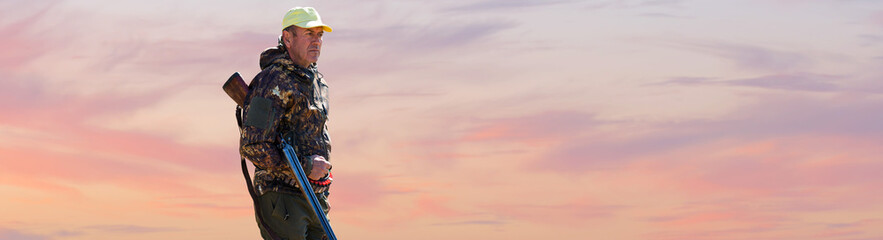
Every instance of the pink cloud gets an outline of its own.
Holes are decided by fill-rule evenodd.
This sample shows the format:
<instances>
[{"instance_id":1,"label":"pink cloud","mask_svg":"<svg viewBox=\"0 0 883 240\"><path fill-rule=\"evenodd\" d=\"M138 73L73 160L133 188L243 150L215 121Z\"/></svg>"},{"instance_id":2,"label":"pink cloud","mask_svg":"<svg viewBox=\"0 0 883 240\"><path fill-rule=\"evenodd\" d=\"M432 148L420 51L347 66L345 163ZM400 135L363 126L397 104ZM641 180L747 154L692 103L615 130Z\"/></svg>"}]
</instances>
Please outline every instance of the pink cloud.
<instances>
[{"instance_id":1,"label":"pink cloud","mask_svg":"<svg viewBox=\"0 0 883 240\"><path fill-rule=\"evenodd\" d=\"M719 209L721 210L682 213L673 217L659 218L653 219L654 224L660 225L660 228L667 229L678 229L682 230L697 229L713 229L717 226L724 225L735 225L743 227L736 231L729 230L730 234L767 232L781 226L783 221L788 220L773 214L767 214L750 211L744 211L744 209ZM722 234L722 231L705 231L699 230L693 234L713 233Z\"/></svg>"},{"instance_id":2,"label":"pink cloud","mask_svg":"<svg viewBox=\"0 0 883 240\"><path fill-rule=\"evenodd\" d=\"M856 227L849 229L830 229L817 227L818 216L827 216L831 214L845 214L878 206L883 197L874 190L882 183L875 176L861 173L880 172L880 164L874 163L880 152L869 148L861 141L825 138L809 138L804 137L772 140L739 144L733 141L710 143L656 156L656 161L642 160L630 166L640 170L638 174L655 176L653 185L666 186L666 191L657 194L677 194L691 200L675 206L664 215L649 217L648 221L666 230L651 234L656 239L706 238L716 236L729 236L734 239L779 236L775 239L798 239L818 237L833 238L842 234L861 236L873 236L864 222L853 220L843 224L833 224L829 227ZM787 229L800 229L798 234ZM692 155L706 156L698 159Z\"/></svg>"},{"instance_id":3,"label":"pink cloud","mask_svg":"<svg viewBox=\"0 0 883 240\"><path fill-rule=\"evenodd\" d=\"M4 163L7 167L3 174L8 176L5 182L12 185L40 189L49 192L74 194L72 196L78 196L77 192L57 183L109 183L156 193L168 194L197 193L203 192L202 189L186 185L185 176L165 169L153 167L147 164L109 159L89 155L62 153L36 150L32 149L17 149L1 148L0 152L4 155ZM39 179L33 181L27 179Z\"/></svg>"},{"instance_id":4,"label":"pink cloud","mask_svg":"<svg viewBox=\"0 0 883 240\"><path fill-rule=\"evenodd\" d=\"M0 147L0 154L5 165L1 181L5 184L61 194L73 197L84 197L81 193L66 183L86 184L109 183L131 189L169 195L188 193L206 193L205 189L189 184L191 177L174 168L182 167L191 173L238 173L237 148L188 146L175 143L172 139L147 133L136 133L103 129L89 124L87 119L114 113L131 111L151 103L176 90L154 92L139 96L95 95L88 97L77 97L61 94L53 94L38 83L26 81L4 81L0 86L0 106L4 106L4 111L16 113L0 115L0 124L6 128L22 130L19 134L4 137L13 137L14 145Z\"/></svg>"},{"instance_id":5,"label":"pink cloud","mask_svg":"<svg viewBox=\"0 0 883 240\"><path fill-rule=\"evenodd\" d=\"M43 7L36 12L27 16L4 25L0 25L0 36L4 36L0 40L0 52L4 52L0 57L0 70L7 71L14 71L36 58L40 57L52 50L46 47L48 43L45 39L39 38L34 39L30 37L31 32L38 23L52 8L52 2L49 6Z\"/></svg>"},{"instance_id":6,"label":"pink cloud","mask_svg":"<svg viewBox=\"0 0 883 240\"><path fill-rule=\"evenodd\" d=\"M49 90L36 84L8 82L0 85L1 92L0 101L5 110L16 113L0 116L0 123L14 127L47 134L47 136L24 137L24 141L42 142L49 145L58 145L82 151L123 156L129 155L154 159L192 168L198 171L228 170L235 167L237 148L227 148L187 146L178 144L165 137L159 135L108 130L89 125L88 119L115 114L130 112L153 103L180 90L167 89L136 95L99 94L88 97L76 97L69 95L52 94ZM230 161L230 165L219 165L214 162L223 160ZM44 148L37 144L34 148ZM21 99L34 99L22 102Z\"/></svg>"},{"instance_id":7,"label":"pink cloud","mask_svg":"<svg viewBox=\"0 0 883 240\"><path fill-rule=\"evenodd\" d=\"M628 206L605 204L600 203L596 201L582 199L578 199L562 203L540 204L517 204L503 203L481 206L503 221L509 221L528 222L532 224L563 226L575 226L584 227L589 222L607 218L613 218L620 212L629 208ZM543 195L532 196L542 200Z\"/></svg>"},{"instance_id":8,"label":"pink cloud","mask_svg":"<svg viewBox=\"0 0 883 240\"><path fill-rule=\"evenodd\" d=\"M211 216L221 218L240 218L254 216L254 209L252 203L247 193L231 194L224 195L203 193L198 192L177 194L172 197L159 197L147 203L145 207L151 208L157 214L179 218L196 218L206 216ZM181 197L185 194L192 194L192 196L186 197ZM246 188L242 186L243 191Z\"/></svg>"},{"instance_id":9,"label":"pink cloud","mask_svg":"<svg viewBox=\"0 0 883 240\"><path fill-rule=\"evenodd\" d=\"M425 193L421 193L416 200L415 207L408 218L411 219L419 218L427 216L433 216L445 218L452 218L464 216L466 213L449 206L450 202L450 197Z\"/></svg>"},{"instance_id":10,"label":"pink cloud","mask_svg":"<svg viewBox=\"0 0 883 240\"><path fill-rule=\"evenodd\" d=\"M415 5L382 2L377 9L329 9L331 13L359 20L337 26L328 37L329 57L322 67L342 91L334 98L367 118L388 113L391 117L365 121L360 117L333 128L347 140L335 142L339 174L332 190L332 216L343 234L399 231L390 238L407 238L408 232L433 233L490 226L513 239L532 238L538 233L628 232L646 239L874 239L880 220L863 215L879 208L880 159L881 102L874 97L852 96L849 79L859 74L830 75L805 68L819 65L802 53L755 43L689 43L680 47L723 58L742 70L771 72L752 76L722 76L688 79L677 84L658 85L660 92L688 86L705 90L707 79L731 79L715 87L753 87L739 100L754 103L720 118L671 122L600 120L604 113L591 107L605 101L584 96L594 92L566 89L573 82L555 83L561 79L595 81L561 65L525 69L509 66L525 59L518 54L582 63L586 59L569 56L597 46L621 52L621 46L600 42L617 37L600 30L583 35L577 30L557 35L570 41L539 37L523 45L499 44L520 41L506 36L535 31L507 16L508 11L569 7L569 1L484 1L473 3ZM1 76L0 98L0 128L15 133L0 138L12 144L0 147L4 168L0 170L0 183L36 195L54 193L64 198L43 198L14 193L7 201L27 207L97 197L88 190L97 185L123 189L133 197L151 196L132 205L145 211L144 221L159 222L164 219L197 219L210 224L246 220L250 225L225 230L255 233L250 203L242 185L235 146L211 147L179 144L161 133L112 130L93 125L96 118L129 115L180 93L166 86L187 87L218 83L234 70L256 71L257 52L275 44L275 33L253 32L230 26L210 28L218 36L167 36L164 29L181 28L176 17L161 15L157 21L102 15L94 23L145 23L129 37L117 37L118 32L91 31L106 38L107 43L91 56L75 56L75 69L25 69L31 62L62 63L70 59L55 59L47 53L72 47L47 44L27 21L46 15L39 12L0 26ZM108 212L99 214L118 224L57 220L77 233L140 234L179 231L156 224L127 223ZM132 94L103 91L76 94L52 76L63 76L112 89L135 86L143 92ZM601 8L622 8L688 6L690 1L606 1ZM537 193L519 185L535 178L563 180L574 185ZM18 228L0 230L0 238L63 238L60 234L38 234ZM82 27L58 30L47 40L83 40ZM588 21L581 15L534 11L538 15ZM431 22L457 11L461 20L441 26ZM488 186L473 188L464 177L487 176ZM525 99L548 100L555 104L534 108L523 106ZM597 67L595 77L632 79ZM535 84L554 86L534 92L510 86ZM364 16L382 16L387 22L360 24ZM123 208L85 205L79 208L101 212ZM266 19L248 18L241 25L252 29ZM499 196L500 202L472 201L472 197ZM198 22L229 17L208 14L197 16ZM625 24L617 33L645 32ZM543 202L517 197L549 194ZM140 87L143 83L155 84L156 91ZM127 4L106 4L107 11ZM607 227L618 224L630 227L626 230ZM520 48L529 44L545 45L537 48ZM759 88L776 94L757 94ZM60 212L70 215L78 212L67 209ZM677 59L689 65L692 59Z\"/></svg>"},{"instance_id":11,"label":"pink cloud","mask_svg":"<svg viewBox=\"0 0 883 240\"><path fill-rule=\"evenodd\" d=\"M733 191L742 191L760 196L778 195L787 197L792 196L799 197L805 194L812 194L821 187L855 186L865 188L883 184L873 173L883 170L883 165L874 160L882 153L865 147L871 142L841 138L809 137L795 137L755 142L741 143L726 141L692 147L671 153L657 156L666 161L653 161L645 160L637 165L645 165L650 169L664 169L682 179L689 179L690 185L709 191L719 188L722 192ZM704 152L704 158L698 158L689 155ZM684 156L683 152L691 152Z\"/></svg>"},{"instance_id":12,"label":"pink cloud","mask_svg":"<svg viewBox=\"0 0 883 240\"><path fill-rule=\"evenodd\" d=\"M223 68L231 70L247 66L251 69L257 69L258 57L261 51L267 48L276 46L277 34L272 34L249 32L233 32L215 39L180 40L166 39L147 42L129 41L116 42L111 46L116 49L94 63L95 69L109 71L120 65L127 65L126 69L133 69L144 73L160 71L184 74L188 74L193 71L210 72ZM213 79L198 79L198 82L220 82L225 78L221 76ZM186 82L182 84L192 84L196 82Z\"/></svg>"},{"instance_id":13,"label":"pink cloud","mask_svg":"<svg viewBox=\"0 0 883 240\"><path fill-rule=\"evenodd\" d=\"M876 25L880 27L883 27L883 11L878 11L872 15L871 18L871 22Z\"/></svg>"},{"instance_id":14,"label":"pink cloud","mask_svg":"<svg viewBox=\"0 0 883 240\"><path fill-rule=\"evenodd\" d=\"M357 173L338 173L331 191L332 193L331 202L335 211L354 211L360 209L373 208L377 206L389 192L388 186L384 184L381 177L363 173Z\"/></svg>"},{"instance_id":15,"label":"pink cloud","mask_svg":"<svg viewBox=\"0 0 883 240\"><path fill-rule=\"evenodd\" d=\"M175 231L179 231L182 229L174 228L161 228L144 226L134 225L95 225L83 227L83 229L90 230L95 230L105 232L111 232L134 233L140 233L138 234L157 232Z\"/></svg>"}]
</instances>

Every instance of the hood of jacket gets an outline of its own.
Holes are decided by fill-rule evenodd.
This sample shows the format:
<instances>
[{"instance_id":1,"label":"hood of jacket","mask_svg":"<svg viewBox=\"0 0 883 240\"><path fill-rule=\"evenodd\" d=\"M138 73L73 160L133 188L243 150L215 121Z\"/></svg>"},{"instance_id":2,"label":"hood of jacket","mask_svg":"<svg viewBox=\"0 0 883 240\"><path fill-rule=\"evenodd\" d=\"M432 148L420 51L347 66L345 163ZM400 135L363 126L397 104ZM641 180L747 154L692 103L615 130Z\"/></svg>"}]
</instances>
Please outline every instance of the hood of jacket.
<instances>
[{"instance_id":1,"label":"hood of jacket","mask_svg":"<svg viewBox=\"0 0 883 240\"><path fill-rule=\"evenodd\" d=\"M303 80L312 80L316 72L316 67L315 63L311 64L308 68L301 67L295 64L290 58L287 51L282 48L282 46L278 46L276 47L268 48L261 53L259 63L262 71L275 65L276 65L306 79Z\"/></svg>"}]
</instances>

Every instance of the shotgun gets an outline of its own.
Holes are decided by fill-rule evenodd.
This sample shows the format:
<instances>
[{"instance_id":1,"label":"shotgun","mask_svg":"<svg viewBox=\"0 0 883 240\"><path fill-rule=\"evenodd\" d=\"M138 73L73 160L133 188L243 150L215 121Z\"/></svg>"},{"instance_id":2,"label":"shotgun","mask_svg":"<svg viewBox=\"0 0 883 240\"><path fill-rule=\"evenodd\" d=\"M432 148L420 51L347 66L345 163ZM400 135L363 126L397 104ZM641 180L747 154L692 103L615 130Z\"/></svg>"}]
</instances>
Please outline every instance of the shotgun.
<instances>
[{"instance_id":1,"label":"shotgun","mask_svg":"<svg viewBox=\"0 0 883 240\"><path fill-rule=\"evenodd\" d=\"M235 72L234 74L230 76L223 86L223 90L227 93L229 97L235 101L238 106L244 108L244 104L245 98L248 92L248 85L244 81L239 72Z\"/></svg>"},{"instance_id":2,"label":"shotgun","mask_svg":"<svg viewBox=\"0 0 883 240\"><path fill-rule=\"evenodd\" d=\"M306 199L319 220L328 239L331 240L337 240L337 239L323 210L301 165L298 160L297 155L293 147L287 141L283 136L280 146L290 166L295 174L297 179ZM239 72L234 72L224 84L222 88L236 103L240 108L244 108L245 97L248 95L248 86L244 81ZM247 171L243 170L250 185L251 183L250 179L247 175ZM250 191L255 198L254 193L249 185ZM243 167L245 166L243 160ZM271 229L265 228L269 231Z\"/></svg>"}]
</instances>

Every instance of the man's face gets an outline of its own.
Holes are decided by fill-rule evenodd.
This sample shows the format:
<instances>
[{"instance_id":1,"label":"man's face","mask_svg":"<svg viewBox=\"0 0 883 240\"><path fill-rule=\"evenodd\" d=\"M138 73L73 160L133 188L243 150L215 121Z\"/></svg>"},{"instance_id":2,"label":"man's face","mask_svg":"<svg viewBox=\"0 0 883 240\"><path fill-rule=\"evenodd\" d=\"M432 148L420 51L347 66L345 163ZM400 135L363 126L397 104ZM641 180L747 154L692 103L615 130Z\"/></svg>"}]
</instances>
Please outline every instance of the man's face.
<instances>
[{"instance_id":1,"label":"man's face","mask_svg":"<svg viewBox=\"0 0 883 240\"><path fill-rule=\"evenodd\" d=\"M322 37L324 32L322 27L306 28L301 28L294 25L293 30L294 34L288 31L283 31L283 37L287 39L286 44L290 56L294 63L304 67L306 67L313 63L317 62L319 57L322 43Z\"/></svg>"}]
</instances>

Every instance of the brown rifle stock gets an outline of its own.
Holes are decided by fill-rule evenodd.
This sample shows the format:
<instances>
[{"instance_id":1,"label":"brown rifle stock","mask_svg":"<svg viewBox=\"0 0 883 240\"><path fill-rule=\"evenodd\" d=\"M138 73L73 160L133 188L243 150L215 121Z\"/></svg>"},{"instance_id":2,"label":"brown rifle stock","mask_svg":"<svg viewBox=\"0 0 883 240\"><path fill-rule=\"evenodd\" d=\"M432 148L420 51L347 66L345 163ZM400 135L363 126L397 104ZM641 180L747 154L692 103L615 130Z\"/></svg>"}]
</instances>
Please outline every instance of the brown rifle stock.
<instances>
[{"instance_id":1,"label":"brown rifle stock","mask_svg":"<svg viewBox=\"0 0 883 240\"><path fill-rule=\"evenodd\" d=\"M230 76L223 86L223 90L241 107L244 107L245 98L248 92L248 85L244 81L239 72L235 72L234 74Z\"/></svg>"}]
</instances>

